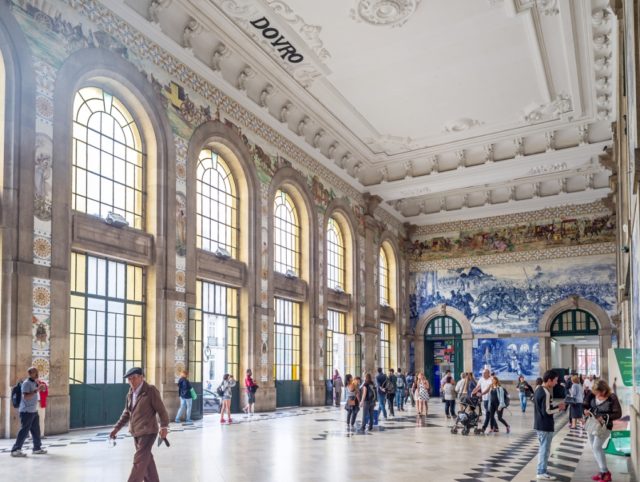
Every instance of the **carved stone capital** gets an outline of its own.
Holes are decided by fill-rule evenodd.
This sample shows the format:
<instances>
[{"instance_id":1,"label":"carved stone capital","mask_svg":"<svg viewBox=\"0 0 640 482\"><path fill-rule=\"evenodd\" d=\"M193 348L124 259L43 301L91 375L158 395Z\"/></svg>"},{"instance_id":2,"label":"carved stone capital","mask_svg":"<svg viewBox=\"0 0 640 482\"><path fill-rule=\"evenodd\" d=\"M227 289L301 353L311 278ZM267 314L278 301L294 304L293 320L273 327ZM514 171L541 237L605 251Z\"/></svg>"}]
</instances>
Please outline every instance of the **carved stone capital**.
<instances>
[{"instance_id":1,"label":"carved stone capital","mask_svg":"<svg viewBox=\"0 0 640 482\"><path fill-rule=\"evenodd\" d=\"M381 197L376 195L372 195L368 192L363 194L363 200L365 204L365 213L373 217L375 211L379 205L382 201Z\"/></svg>"}]
</instances>

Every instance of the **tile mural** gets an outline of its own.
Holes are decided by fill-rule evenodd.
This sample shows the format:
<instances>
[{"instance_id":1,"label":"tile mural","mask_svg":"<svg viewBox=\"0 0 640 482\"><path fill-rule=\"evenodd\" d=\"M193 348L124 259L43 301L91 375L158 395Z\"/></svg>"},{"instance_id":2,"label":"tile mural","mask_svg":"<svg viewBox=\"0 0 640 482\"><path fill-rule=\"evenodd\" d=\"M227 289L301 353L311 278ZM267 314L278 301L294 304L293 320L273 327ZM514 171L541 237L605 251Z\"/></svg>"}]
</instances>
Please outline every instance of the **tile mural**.
<instances>
[{"instance_id":1,"label":"tile mural","mask_svg":"<svg viewBox=\"0 0 640 482\"><path fill-rule=\"evenodd\" d=\"M484 369L488 368L495 373L499 380L517 381L518 377L522 375L529 380L538 376L540 372L539 365L540 360L539 353L539 337L530 338L482 338L473 340L473 372L478 377Z\"/></svg>"},{"instance_id":2,"label":"tile mural","mask_svg":"<svg viewBox=\"0 0 640 482\"><path fill-rule=\"evenodd\" d=\"M411 327L415 328L418 319L428 310L444 303L461 311L470 321L475 334L523 333L537 332L539 319L550 306L572 295L577 295L597 304L611 315L616 311L616 298L615 255L610 255L551 260L537 262L452 269L411 273L410 304Z\"/></svg>"}]
</instances>

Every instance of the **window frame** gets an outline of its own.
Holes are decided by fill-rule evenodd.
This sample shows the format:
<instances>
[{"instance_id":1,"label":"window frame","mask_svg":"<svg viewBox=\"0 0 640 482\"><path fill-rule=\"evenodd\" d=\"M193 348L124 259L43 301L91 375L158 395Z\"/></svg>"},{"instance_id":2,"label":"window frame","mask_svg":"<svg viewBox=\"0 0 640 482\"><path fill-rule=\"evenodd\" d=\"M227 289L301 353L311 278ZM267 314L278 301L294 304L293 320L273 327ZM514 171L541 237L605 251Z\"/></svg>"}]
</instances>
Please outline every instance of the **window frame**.
<instances>
[{"instance_id":1,"label":"window frame","mask_svg":"<svg viewBox=\"0 0 640 482\"><path fill-rule=\"evenodd\" d=\"M205 147L199 152L196 174L196 247L206 251L216 253L218 247L224 248L230 254L231 258L237 259L238 255L239 227L239 200L237 183L229 164L221 154L212 147ZM208 201L210 212L206 215L203 208ZM225 222L219 220L221 211L225 213ZM205 235L204 225L208 224L209 234ZM217 173L218 185L214 185L213 180ZM218 216L214 218L213 211L215 205ZM209 173L209 182L205 182L204 177ZM224 183L228 183L227 190L221 188ZM206 161L210 162L210 166L205 166ZM216 226L216 236L212 235ZM216 249L212 249L215 244ZM216 196L212 196L215 192Z\"/></svg>"},{"instance_id":2,"label":"window frame","mask_svg":"<svg viewBox=\"0 0 640 482\"><path fill-rule=\"evenodd\" d=\"M76 90L74 94L71 128L71 205L73 210L91 215L97 215L104 219L109 211L122 215L133 229L144 230L146 222L146 177L147 155L139 122L130 109L117 95L98 85L87 85ZM95 130L91 120L96 115L100 116L100 128ZM113 125L108 129L103 124L105 118L113 120ZM117 199L124 199L124 207L116 206ZM83 124L79 117L86 114L85 107L89 112ZM95 162L95 156L99 158L97 170L90 164ZM105 198L104 190L110 189L111 199ZM123 132L119 140L116 134L117 126ZM98 194L96 198L90 197L97 189ZM98 108L100 103L104 104L102 110ZM97 207L97 213L90 206ZM137 162L131 161L132 156ZM128 136L126 130L130 131Z\"/></svg>"},{"instance_id":3,"label":"window frame","mask_svg":"<svg viewBox=\"0 0 640 482\"><path fill-rule=\"evenodd\" d=\"M327 278L327 288L344 292L346 291L346 271L345 267L346 249L343 232L339 223L334 217L330 217L327 223L326 238L326 248L327 256L326 260Z\"/></svg>"},{"instance_id":4,"label":"window frame","mask_svg":"<svg viewBox=\"0 0 640 482\"><path fill-rule=\"evenodd\" d=\"M283 189L278 189L274 195L273 206L273 233L272 237L273 245L273 267L274 271L284 274L291 273L297 277L300 277L301 255L301 234L300 217L295 202L289 193ZM288 216L282 218L279 214L283 208Z\"/></svg>"}]
</instances>

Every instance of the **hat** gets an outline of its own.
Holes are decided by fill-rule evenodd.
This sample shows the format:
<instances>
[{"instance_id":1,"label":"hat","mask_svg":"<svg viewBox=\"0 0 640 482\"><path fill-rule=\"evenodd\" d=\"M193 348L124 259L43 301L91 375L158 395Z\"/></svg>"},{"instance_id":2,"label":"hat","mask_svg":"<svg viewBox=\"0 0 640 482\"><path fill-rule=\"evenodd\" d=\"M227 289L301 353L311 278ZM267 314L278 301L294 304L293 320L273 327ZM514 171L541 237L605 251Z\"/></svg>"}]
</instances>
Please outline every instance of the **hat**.
<instances>
[{"instance_id":1,"label":"hat","mask_svg":"<svg viewBox=\"0 0 640 482\"><path fill-rule=\"evenodd\" d=\"M143 375L143 371L142 368L138 367L132 367L126 372L123 378L128 378L129 376L136 375Z\"/></svg>"}]
</instances>

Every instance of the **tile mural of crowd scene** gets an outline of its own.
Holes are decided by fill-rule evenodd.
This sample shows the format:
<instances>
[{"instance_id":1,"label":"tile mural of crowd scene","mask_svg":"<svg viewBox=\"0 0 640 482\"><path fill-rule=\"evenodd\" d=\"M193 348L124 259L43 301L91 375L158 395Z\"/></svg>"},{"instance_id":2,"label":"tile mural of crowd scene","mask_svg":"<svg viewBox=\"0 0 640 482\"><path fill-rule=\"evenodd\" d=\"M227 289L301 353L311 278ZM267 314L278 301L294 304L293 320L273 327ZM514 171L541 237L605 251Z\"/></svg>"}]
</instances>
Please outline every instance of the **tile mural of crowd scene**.
<instances>
[{"instance_id":1,"label":"tile mural of crowd scene","mask_svg":"<svg viewBox=\"0 0 640 482\"><path fill-rule=\"evenodd\" d=\"M473 370L475 375L479 376L484 368L489 368L501 380L516 381L521 374L527 379L537 378L539 371L539 338L533 338L496 338L474 339L473 344Z\"/></svg>"},{"instance_id":2,"label":"tile mural of crowd scene","mask_svg":"<svg viewBox=\"0 0 640 482\"><path fill-rule=\"evenodd\" d=\"M474 334L518 333L537 332L540 318L549 307L558 302L575 295L595 303L610 314L614 314L616 306L615 277L615 255L601 255L534 262L454 269L446 269L430 272L411 273L410 306L412 327L415 328L418 319L427 311L441 304L451 306L461 311L471 323Z\"/></svg>"},{"instance_id":3,"label":"tile mural of crowd scene","mask_svg":"<svg viewBox=\"0 0 640 482\"><path fill-rule=\"evenodd\" d=\"M475 256L507 252L517 252L544 249L558 246L591 244L595 243L610 242L615 240L615 218L612 214L591 219L565 219L539 224L525 224L514 226L502 227L491 230L486 230L466 232L461 231L458 236L452 237L440 236L421 241L417 240L407 246L407 253L410 260L417 261L431 261L440 259L444 257L451 258Z\"/></svg>"}]
</instances>

